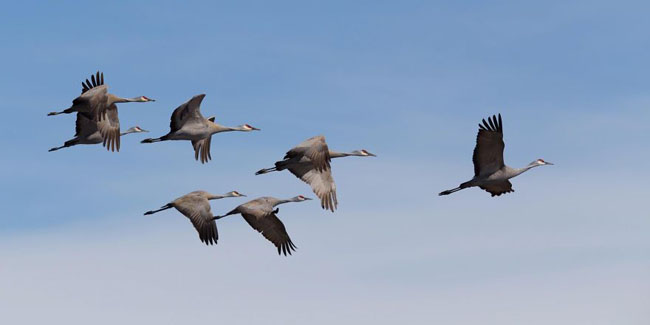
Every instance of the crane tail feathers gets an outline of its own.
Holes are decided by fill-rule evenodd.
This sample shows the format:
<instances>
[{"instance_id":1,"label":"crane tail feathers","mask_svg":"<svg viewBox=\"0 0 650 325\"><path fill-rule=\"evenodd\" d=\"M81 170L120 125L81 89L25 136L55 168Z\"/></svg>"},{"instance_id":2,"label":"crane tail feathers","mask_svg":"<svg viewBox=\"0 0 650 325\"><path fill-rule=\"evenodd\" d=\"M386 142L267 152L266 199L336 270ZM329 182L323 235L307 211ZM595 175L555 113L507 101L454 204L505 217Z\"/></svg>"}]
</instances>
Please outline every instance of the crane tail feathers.
<instances>
[{"instance_id":1,"label":"crane tail feathers","mask_svg":"<svg viewBox=\"0 0 650 325\"><path fill-rule=\"evenodd\" d=\"M462 187L458 187L453 189L443 191L438 194L440 196L448 195L458 191L462 189Z\"/></svg>"}]
</instances>

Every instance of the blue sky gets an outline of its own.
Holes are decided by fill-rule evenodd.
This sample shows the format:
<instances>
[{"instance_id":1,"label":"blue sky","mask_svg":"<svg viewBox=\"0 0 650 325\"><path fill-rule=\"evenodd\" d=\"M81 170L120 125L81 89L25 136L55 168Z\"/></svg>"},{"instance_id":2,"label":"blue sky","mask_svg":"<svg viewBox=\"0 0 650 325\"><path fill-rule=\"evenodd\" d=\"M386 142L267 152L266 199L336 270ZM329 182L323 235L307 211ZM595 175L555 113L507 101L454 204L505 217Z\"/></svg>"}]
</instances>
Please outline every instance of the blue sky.
<instances>
[{"instance_id":1,"label":"blue sky","mask_svg":"<svg viewBox=\"0 0 650 325\"><path fill-rule=\"evenodd\" d=\"M647 209L649 97L648 93L649 7L644 2L570 1L525 2L343 1L255 1L223 2L118 1L112 2L27 2L7 4L0 13L2 126L0 245L0 320L11 324L60 321L69 324L159 323L169 324L211 320L236 324L327 324L331 323L420 324L647 324L650 318L650 221ZM254 171L269 166L296 143L322 133L333 150L366 149L378 155L375 159L347 158L332 162L340 206L335 214L321 210L316 202L288 205L279 213L298 249L290 259L276 256L273 247L237 216L219 221L219 246L202 246L188 221L174 210L146 217L142 213L198 188L221 194L235 189L250 196L313 196L308 187L287 172L253 176ZM167 133L170 111L195 94L207 93L201 111L224 125L252 124L263 131L214 135L211 163L195 163L189 142L140 145L141 135L124 136L120 154L108 153L100 146L81 146L50 153L46 151L74 136L74 115L46 117L46 112L67 108L80 89L80 82L100 69L112 93L127 97L144 95L158 100L154 103L120 105L122 128L138 124L156 136ZM436 194L472 177L471 156L479 120L497 112L503 114L507 164L518 167L540 157L557 165L536 169L513 180L515 192L495 199L475 188L440 198ZM226 199L212 202L214 214L226 212L244 200Z\"/></svg>"}]
</instances>

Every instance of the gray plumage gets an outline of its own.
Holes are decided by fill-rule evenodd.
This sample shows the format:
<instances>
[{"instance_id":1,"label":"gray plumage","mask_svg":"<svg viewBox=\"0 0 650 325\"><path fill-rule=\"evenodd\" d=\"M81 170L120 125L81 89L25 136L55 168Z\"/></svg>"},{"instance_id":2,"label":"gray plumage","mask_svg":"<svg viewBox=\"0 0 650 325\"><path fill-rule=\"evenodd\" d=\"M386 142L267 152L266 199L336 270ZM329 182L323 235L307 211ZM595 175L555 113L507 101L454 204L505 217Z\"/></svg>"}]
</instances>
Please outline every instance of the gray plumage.
<instances>
[{"instance_id":1,"label":"gray plumage","mask_svg":"<svg viewBox=\"0 0 650 325\"><path fill-rule=\"evenodd\" d=\"M191 140L195 153L195 159L204 163L211 159L210 148L212 135L216 133L232 131L237 131L248 132L260 129L251 126L247 124L235 127L227 127L214 123L215 117L206 118L201 114L200 105L206 94L201 94L195 96L175 109L172 114L170 122L170 132L162 137L144 139L141 143L151 143L169 140Z\"/></svg>"},{"instance_id":2,"label":"gray plumage","mask_svg":"<svg viewBox=\"0 0 650 325\"><path fill-rule=\"evenodd\" d=\"M119 151L119 143L116 139L124 135L134 133L149 132L137 126L133 127L122 133L119 133L119 128L115 129L110 119L104 119L99 122L86 116L84 113L77 113L75 133L75 137L72 139L65 142L63 146L53 148L49 149L50 152L80 144L95 144L104 143L107 150L113 151L115 150ZM104 134L108 134L106 137L102 136L102 132L99 131L104 129ZM106 130L112 128L112 130Z\"/></svg>"},{"instance_id":3,"label":"gray plumage","mask_svg":"<svg viewBox=\"0 0 650 325\"><path fill-rule=\"evenodd\" d=\"M462 183L459 187L441 192L439 195L447 195L466 188L477 186L488 192L493 196L497 196L514 191L509 180L534 167L553 164L542 159L537 159L526 166L522 168L512 168L504 164L503 154L505 145L503 139L503 127L501 115L493 116L487 120L483 119L478 131L475 149L473 153L474 177L469 181Z\"/></svg>"},{"instance_id":4,"label":"gray plumage","mask_svg":"<svg viewBox=\"0 0 650 325\"><path fill-rule=\"evenodd\" d=\"M60 112L50 112L48 116L78 112L77 119L79 121L79 113L84 114L88 119L93 120L98 123L98 130L102 138L103 145L113 151L115 150L119 151L120 139L120 127L116 103L133 102L150 102L155 100L142 96L131 98L124 98L108 93L108 86L104 84L104 79L103 74L98 71L95 75L91 75L91 80L86 79L85 83L82 81L82 94L74 100L72 106ZM106 120L109 122L101 124L102 120Z\"/></svg>"},{"instance_id":5,"label":"gray plumage","mask_svg":"<svg viewBox=\"0 0 650 325\"><path fill-rule=\"evenodd\" d=\"M223 216L215 216L214 220L235 214L241 214L251 227L259 232L268 240L276 246L278 254L291 255L292 251L295 251L296 247L291 240L284 225L277 216L279 209L274 207L278 205L290 202L300 202L311 199L300 195L289 199L284 200L271 197L261 197L240 205Z\"/></svg>"},{"instance_id":6,"label":"gray plumage","mask_svg":"<svg viewBox=\"0 0 650 325\"><path fill-rule=\"evenodd\" d=\"M189 219L198 233L200 240L207 245L217 244L218 236L218 230L211 211L209 200L218 199L229 197L239 197L246 196L236 191L232 191L223 195L213 195L204 191L194 191L176 199L158 209L145 212L144 215L150 215L173 207Z\"/></svg>"},{"instance_id":7,"label":"gray plumage","mask_svg":"<svg viewBox=\"0 0 650 325\"><path fill-rule=\"evenodd\" d=\"M325 141L325 137L321 135L309 138L287 152L283 160L275 163L275 167L262 169L256 172L256 175L287 169L298 178L310 185L313 191L320 199L322 208L333 212L337 207L338 203L336 195L336 186L332 176L330 163L332 158L346 157L350 156L371 157L375 157L375 155L365 150L357 150L350 152L338 152L330 150Z\"/></svg>"}]
</instances>

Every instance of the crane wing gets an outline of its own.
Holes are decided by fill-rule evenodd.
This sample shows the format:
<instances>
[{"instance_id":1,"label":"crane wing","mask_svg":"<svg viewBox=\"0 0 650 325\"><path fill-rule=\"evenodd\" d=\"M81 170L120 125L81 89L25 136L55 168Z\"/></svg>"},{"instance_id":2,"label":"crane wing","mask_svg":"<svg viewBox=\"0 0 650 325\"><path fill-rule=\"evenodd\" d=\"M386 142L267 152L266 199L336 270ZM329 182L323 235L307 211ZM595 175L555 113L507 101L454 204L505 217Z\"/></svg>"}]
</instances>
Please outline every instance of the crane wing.
<instances>
[{"instance_id":1,"label":"crane wing","mask_svg":"<svg viewBox=\"0 0 650 325\"><path fill-rule=\"evenodd\" d=\"M107 100L107 86L101 85L85 91L78 97L73 100L73 104L71 108L74 111L87 113L94 112L93 114L99 116L99 112L104 112Z\"/></svg>"},{"instance_id":2,"label":"crane wing","mask_svg":"<svg viewBox=\"0 0 650 325\"><path fill-rule=\"evenodd\" d=\"M200 240L207 245L217 244L218 234L216 223L213 219L209 202L207 199L195 193L191 193L179 199L181 202L174 205L176 209L189 219L199 235Z\"/></svg>"},{"instance_id":3,"label":"crane wing","mask_svg":"<svg viewBox=\"0 0 650 325\"><path fill-rule=\"evenodd\" d=\"M475 176L484 175L489 175L504 167L503 153L504 149L503 135L501 115L499 113L498 118L495 116L488 118L489 123L483 119L483 125L479 124L479 131L477 136L476 145L473 154L473 160Z\"/></svg>"},{"instance_id":4,"label":"crane wing","mask_svg":"<svg viewBox=\"0 0 650 325\"><path fill-rule=\"evenodd\" d=\"M283 224L274 213L265 213L259 210L244 209L245 212L241 213L243 217L248 223L253 228L259 232L268 240L274 244L278 250L278 254L291 255L291 251L295 251L296 247L291 240Z\"/></svg>"},{"instance_id":5,"label":"crane wing","mask_svg":"<svg viewBox=\"0 0 650 325\"><path fill-rule=\"evenodd\" d=\"M97 127L97 123L90 118L84 113L77 112L75 124L75 137L85 138L90 135L98 131Z\"/></svg>"},{"instance_id":6,"label":"crane wing","mask_svg":"<svg viewBox=\"0 0 650 325\"><path fill-rule=\"evenodd\" d=\"M192 144L194 148L195 154L195 159L198 160L200 155L201 163L205 163L211 160L210 150L211 144L211 136L208 137L198 141L192 140Z\"/></svg>"},{"instance_id":7,"label":"crane wing","mask_svg":"<svg viewBox=\"0 0 650 325\"><path fill-rule=\"evenodd\" d=\"M506 180L504 181L495 183L491 183L487 185L480 186L480 188L490 193L493 197L495 196L499 196L506 193L513 192L512 185L509 181L510 180Z\"/></svg>"},{"instance_id":8,"label":"crane wing","mask_svg":"<svg viewBox=\"0 0 650 325\"><path fill-rule=\"evenodd\" d=\"M201 94L195 96L175 109L171 117L170 126L171 132L181 129L183 125L189 121L193 120L198 121L202 121L205 119L202 115L200 111L200 105L206 94Z\"/></svg>"},{"instance_id":9,"label":"crane wing","mask_svg":"<svg viewBox=\"0 0 650 325\"><path fill-rule=\"evenodd\" d=\"M315 169L322 171L330 168L330 164L331 158L329 153L329 149L325 141L325 137L321 135L309 138L287 152L284 158L285 159L295 158L304 156L310 159L313 164Z\"/></svg>"},{"instance_id":10,"label":"crane wing","mask_svg":"<svg viewBox=\"0 0 650 325\"><path fill-rule=\"evenodd\" d=\"M97 120L97 127L99 131L103 138L103 146L107 148L107 150L114 151L119 151L120 147L120 127L117 108L116 104L112 104L106 111L105 118ZM98 119L96 116L96 120Z\"/></svg>"},{"instance_id":11,"label":"crane wing","mask_svg":"<svg viewBox=\"0 0 650 325\"><path fill-rule=\"evenodd\" d=\"M96 77L94 76L96 75L91 75L91 81L87 80L86 78L85 83L83 81L82 84L82 94L88 91L93 88L97 87L98 86L104 85L104 80L103 73L98 72L97 70Z\"/></svg>"},{"instance_id":12,"label":"crane wing","mask_svg":"<svg viewBox=\"0 0 650 325\"><path fill-rule=\"evenodd\" d=\"M289 166L288 170L303 181L311 186L312 190L321 199L321 207L324 209L334 211L337 207L336 186L331 173L331 169L327 169L320 171L315 169L312 163L308 162Z\"/></svg>"}]
</instances>

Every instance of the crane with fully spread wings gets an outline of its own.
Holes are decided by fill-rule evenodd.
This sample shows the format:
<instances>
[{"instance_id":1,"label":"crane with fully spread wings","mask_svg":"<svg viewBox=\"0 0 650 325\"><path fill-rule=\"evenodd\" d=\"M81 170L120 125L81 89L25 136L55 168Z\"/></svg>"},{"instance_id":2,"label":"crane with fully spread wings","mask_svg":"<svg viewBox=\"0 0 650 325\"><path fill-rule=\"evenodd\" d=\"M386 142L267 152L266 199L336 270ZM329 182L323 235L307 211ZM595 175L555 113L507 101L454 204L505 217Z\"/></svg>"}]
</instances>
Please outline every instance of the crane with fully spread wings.
<instances>
[{"instance_id":1,"label":"crane with fully spread wings","mask_svg":"<svg viewBox=\"0 0 650 325\"><path fill-rule=\"evenodd\" d=\"M174 208L180 212L189 219L198 233L201 241L207 245L217 245L218 233L215 221L211 211L209 200L220 199L230 197L239 197L246 196L236 191L232 191L222 195L214 195L204 191L194 191L178 198L170 202L158 209L145 212L144 215L150 215L167 209Z\"/></svg>"},{"instance_id":2,"label":"crane with fully spread wings","mask_svg":"<svg viewBox=\"0 0 650 325\"><path fill-rule=\"evenodd\" d=\"M499 196L505 193L513 192L512 185L509 180L535 167L553 164L542 159L537 159L526 166L522 168L512 168L504 164L503 154L505 145L503 139L503 125L501 115L490 117L487 122L483 119L478 131L475 149L473 153L474 177L470 180L453 189L442 191L439 195L447 195L466 188L477 186L488 192L493 196Z\"/></svg>"},{"instance_id":3,"label":"crane with fully spread wings","mask_svg":"<svg viewBox=\"0 0 650 325\"><path fill-rule=\"evenodd\" d=\"M336 158L352 156L367 157L375 157L377 156L365 150L357 150L350 152L337 152L329 149L324 136L320 135L307 139L287 152L283 160L276 162L274 167L262 169L256 172L256 175L287 169L298 178L310 185L314 193L320 198L322 208L333 212L337 207L338 203L336 195L336 186L332 175L330 163L332 158Z\"/></svg>"},{"instance_id":4,"label":"crane with fully spread wings","mask_svg":"<svg viewBox=\"0 0 650 325\"><path fill-rule=\"evenodd\" d=\"M279 199L272 197L261 197L250 201L240 205L234 209L222 216L215 216L213 219L217 220L230 215L241 214L250 226L259 232L277 248L278 254L290 255L296 248L289 236L284 225L277 216L280 208L274 208L278 205L291 202L301 202L312 199L299 195L289 199Z\"/></svg>"},{"instance_id":5,"label":"crane with fully spread wings","mask_svg":"<svg viewBox=\"0 0 650 325\"><path fill-rule=\"evenodd\" d=\"M56 112L50 112L48 116L63 114L77 113L77 128L80 120L79 114L83 114L87 120L94 122L101 137L103 145L112 151L116 150L119 151L120 145L120 127L117 108L117 103L133 102L152 102L156 100L143 96L128 98L124 98L108 93L108 87L104 82L104 75L98 71L95 75L91 75L90 80L86 79L82 84L82 94L73 100L72 106L62 111Z\"/></svg>"},{"instance_id":6,"label":"crane with fully spread wings","mask_svg":"<svg viewBox=\"0 0 650 325\"><path fill-rule=\"evenodd\" d=\"M211 159L210 149L211 145L211 139L213 134L222 132L237 131L248 132L261 130L248 124L244 124L236 127L228 127L217 124L214 117L206 118L201 114L200 105L206 94L201 94L195 96L175 109L172 114L170 121L170 130L168 134L158 138L149 138L140 142L145 143L151 143L170 140L187 140L191 141L195 152L195 159L205 163Z\"/></svg>"}]
</instances>

